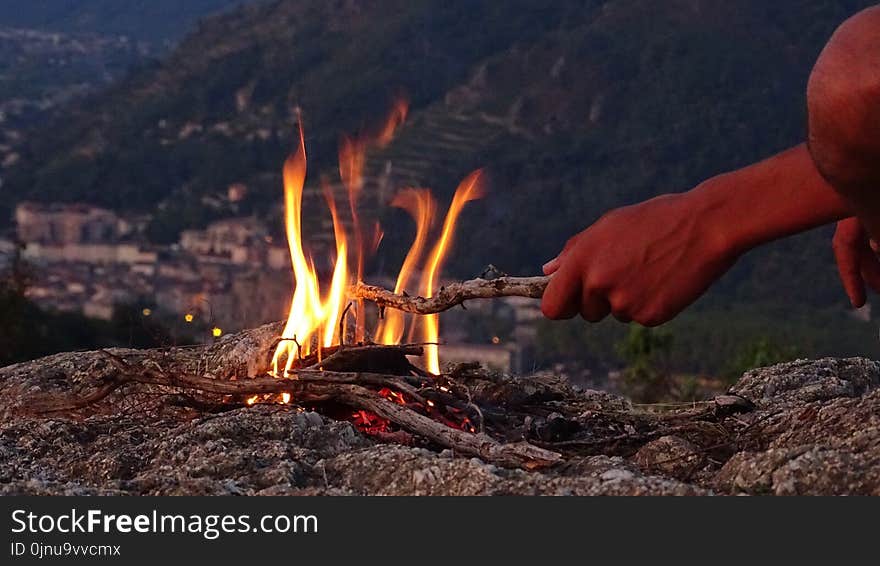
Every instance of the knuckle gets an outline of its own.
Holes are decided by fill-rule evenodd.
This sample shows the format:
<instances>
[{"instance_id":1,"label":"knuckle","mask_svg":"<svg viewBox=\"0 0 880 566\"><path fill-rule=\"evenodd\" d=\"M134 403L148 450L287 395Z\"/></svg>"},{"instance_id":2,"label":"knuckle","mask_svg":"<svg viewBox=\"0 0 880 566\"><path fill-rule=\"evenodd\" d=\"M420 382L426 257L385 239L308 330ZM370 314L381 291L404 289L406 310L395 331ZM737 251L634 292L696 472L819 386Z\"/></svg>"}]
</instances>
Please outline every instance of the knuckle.
<instances>
[{"instance_id":1,"label":"knuckle","mask_svg":"<svg viewBox=\"0 0 880 566\"><path fill-rule=\"evenodd\" d=\"M593 270L588 273L583 284L585 289L592 293L600 293L607 290L611 285L612 278L603 270Z\"/></svg>"},{"instance_id":2,"label":"knuckle","mask_svg":"<svg viewBox=\"0 0 880 566\"><path fill-rule=\"evenodd\" d=\"M622 293L611 293L608 298L612 313L618 314L629 314L631 307L631 302L628 296Z\"/></svg>"}]
</instances>

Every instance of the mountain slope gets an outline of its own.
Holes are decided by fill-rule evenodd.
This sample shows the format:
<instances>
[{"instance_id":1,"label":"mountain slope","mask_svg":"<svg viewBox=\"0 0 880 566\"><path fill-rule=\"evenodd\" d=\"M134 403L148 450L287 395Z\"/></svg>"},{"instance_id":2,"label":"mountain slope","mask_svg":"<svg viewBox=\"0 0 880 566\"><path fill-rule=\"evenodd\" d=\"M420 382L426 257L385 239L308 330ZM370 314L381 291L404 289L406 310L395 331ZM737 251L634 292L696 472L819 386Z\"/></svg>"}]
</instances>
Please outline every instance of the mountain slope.
<instances>
[{"instance_id":1,"label":"mountain slope","mask_svg":"<svg viewBox=\"0 0 880 566\"><path fill-rule=\"evenodd\" d=\"M501 3L476 0L440 4L423 0L310 2L288 1L255 4L208 20L161 63L140 72L110 90L63 112L47 130L33 133L19 163L6 172L1 201L11 204L18 198L89 201L121 209L155 213L153 237L172 241L180 229L206 222L214 213L201 204L203 197L220 195L231 182L245 182L253 189L246 208L273 220L279 199L279 166L291 145L296 106L304 112L311 173L333 171L338 135L358 128L383 112L392 93L403 89L412 101L412 118L395 143L373 156L372 172L390 160L401 183L429 185L447 200L459 178L476 166L487 165L493 180L492 194L466 211L462 232L472 244L453 256L448 271L470 276L489 261L512 273L533 273L572 235L608 209L666 192L686 190L707 177L743 165L804 140L805 79L821 47L841 20L873 2L850 0L800 0L776 4L755 0L670 0L557 1L550 7L534 0ZM721 316L731 305L758 304L773 318L795 320L802 329L811 324L806 314L820 308L840 324L851 328L830 259L825 229L750 253L696 308L716 320L748 315L739 310ZM397 214L388 215L386 258L400 255L409 225ZM862 325L859 345L875 343L872 325ZM833 353L828 339L810 352ZM754 328L732 320L730 327Z\"/></svg>"},{"instance_id":2,"label":"mountain slope","mask_svg":"<svg viewBox=\"0 0 880 566\"><path fill-rule=\"evenodd\" d=\"M244 3L249 0L151 0L147 1L87 0L0 0L0 22L4 26L70 33L83 33L107 35L123 35L134 39L154 42L173 41L189 31L193 23L201 17Z\"/></svg>"}]
</instances>

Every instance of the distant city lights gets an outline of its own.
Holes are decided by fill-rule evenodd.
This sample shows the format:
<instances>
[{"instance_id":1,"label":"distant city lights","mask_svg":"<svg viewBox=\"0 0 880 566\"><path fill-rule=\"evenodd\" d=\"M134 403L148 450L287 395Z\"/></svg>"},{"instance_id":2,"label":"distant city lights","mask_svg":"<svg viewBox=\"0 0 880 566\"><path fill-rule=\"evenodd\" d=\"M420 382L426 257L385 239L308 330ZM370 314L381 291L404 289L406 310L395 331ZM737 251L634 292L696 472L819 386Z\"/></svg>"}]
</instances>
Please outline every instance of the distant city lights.
<instances>
[{"instance_id":1,"label":"distant city lights","mask_svg":"<svg viewBox=\"0 0 880 566\"><path fill-rule=\"evenodd\" d=\"M190 323L193 322L194 318L194 315L190 313L188 313L184 315L184 319L186 323Z\"/></svg>"},{"instance_id":2,"label":"distant city lights","mask_svg":"<svg viewBox=\"0 0 880 566\"><path fill-rule=\"evenodd\" d=\"M218 327L214 327L212 330L212 333L214 337L220 337L223 333L222 329Z\"/></svg>"}]
</instances>

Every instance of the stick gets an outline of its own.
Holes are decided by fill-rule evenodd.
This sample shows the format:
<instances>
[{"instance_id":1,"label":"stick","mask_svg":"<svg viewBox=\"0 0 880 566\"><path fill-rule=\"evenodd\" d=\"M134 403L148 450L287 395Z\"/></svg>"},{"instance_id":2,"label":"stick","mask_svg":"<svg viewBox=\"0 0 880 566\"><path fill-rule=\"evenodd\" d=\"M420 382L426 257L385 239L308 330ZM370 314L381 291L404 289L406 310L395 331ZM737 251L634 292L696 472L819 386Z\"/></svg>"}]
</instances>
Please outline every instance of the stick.
<instances>
[{"instance_id":1,"label":"stick","mask_svg":"<svg viewBox=\"0 0 880 566\"><path fill-rule=\"evenodd\" d=\"M299 403L316 403L334 400L358 409L369 410L410 432L467 455L475 456L501 466L531 469L553 465L562 460L560 454L523 442L503 444L483 433L473 434L450 427L383 398L361 384L386 386L405 391L419 401L425 402L402 377L365 372L341 372L306 370L297 371L291 378L262 377L237 380L221 380L184 373L169 373L153 367L137 367L111 352L102 349L102 354L119 372L112 381L85 397L64 401L33 403L38 412L49 413L81 408L102 399L124 383L139 383L194 390L212 394L245 396L249 395L290 393Z\"/></svg>"},{"instance_id":2,"label":"stick","mask_svg":"<svg viewBox=\"0 0 880 566\"><path fill-rule=\"evenodd\" d=\"M440 288L436 295L429 298L394 293L382 288L360 283L349 288L349 295L353 298L368 300L376 303L382 307L388 307L411 313L423 315L438 313L449 309L471 299L484 299L504 297L516 297L541 298L549 281L549 277L505 277L493 279L477 279L454 283Z\"/></svg>"},{"instance_id":3,"label":"stick","mask_svg":"<svg viewBox=\"0 0 880 566\"><path fill-rule=\"evenodd\" d=\"M561 454L523 442L502 444L482 432L475 434L452 428L385 399L369 394L368 390L356 385L349 385L349 391L341 397L347 404L358 405L393 422L402 428L464 454L481 458L486 461L506 467L522 467L528 469L550 466L561 461Z\"/></svg>"}]
</instances>

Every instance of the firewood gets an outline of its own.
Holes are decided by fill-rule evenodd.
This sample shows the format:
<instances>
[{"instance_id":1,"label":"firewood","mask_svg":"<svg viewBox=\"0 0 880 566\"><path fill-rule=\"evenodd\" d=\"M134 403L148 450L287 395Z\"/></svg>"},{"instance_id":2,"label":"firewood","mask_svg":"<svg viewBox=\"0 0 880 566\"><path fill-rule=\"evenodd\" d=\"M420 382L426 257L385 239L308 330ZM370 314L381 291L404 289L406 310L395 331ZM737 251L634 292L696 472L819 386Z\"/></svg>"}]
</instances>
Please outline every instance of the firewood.
<instances>
[{"instance_id":1,"label":"firewood","mask_svg":"<svg viewBox=\"0 0 880 566\"><path fill-rule=\"evenodd\" d=\"M168 373L156 364L133 365L121 356L108 351L99 351L117 372L108 376L105 383L86 396L72 399L36 399L30 404L33 411L44 413L62 412L81 408L98 402L123 385L131 382L241 398L248 396L289 393L299 404L316 404L334 401L358 409L368 410L394 423L407 432L417 435L462 454L478 457L503 467L520 467L528 469L550 466L561 461L561 454L525 442L501 443L484 433L472 433L453 428L385 398L365 385L402 391L422 404L426 402L405 376L386 375L368 372L341 372L312 369L299 370L287 378L259 377L244 379L218 379L177 371ZM428 386L427 378L409 376L424 386Z\"/></svg>"},{"instance_id":2,"label":"firewood","mask_svg":"<svg viewBox=\"0 0 880 566\"><path fill-rule=\"evenodd\" d=\"M404 294L396 294L386 289L362 283L349 287L349 297L356 299L369 300L384 308L392 308L411 313L423 315L438 313L463 304L466 300L511 297L542 298L550 277L514 277L504 276L492 279L476 279L454 283L440 288L436 294L431 297L411 296Z\"/></svg>"},{"instance_id":3,"label":"firewood","mask_svg":"<svg viewBox=\"0 0 880 566\"><path fill-rule=\"evenodd\" d=\"M288 393L293 404L337 418L366 413L391 425L388 429L360 428L367 435L383 433L382 439L390 442L400 430L417 441L506 467L530 468L553 465L565 456L566 461L599 453L629 457L644 444L671 433L701 445L729 447L734 440L726 426L736 431L747 425L729 415L755 409L747 400L725 395L714 400L675 407L635 407L626 400L595 391L588 394L573 389L564 379L550 375L520 379L479 368L476 364L460 364L441 375L430 376L414 371L405 356L421 354L422 345L349 345L324 349L320 363L315 356L296 361L289 377L270 377L272 353L279 342L280 323L228 336L211 344L143 350L118 349L60 354L0 370L0 376L20 375L0 391L9 415L83 418L92 415L114 415L134 411L162 411L169 407L218 412L240 408L251 402L281 402ZM33 386L47 381L57 385L49 388Z\"/></svg>"}]
</instances>

